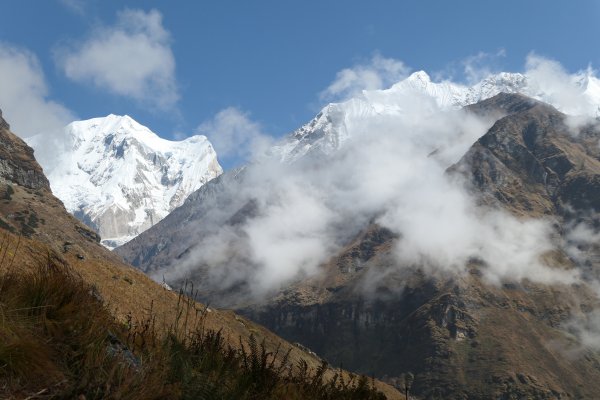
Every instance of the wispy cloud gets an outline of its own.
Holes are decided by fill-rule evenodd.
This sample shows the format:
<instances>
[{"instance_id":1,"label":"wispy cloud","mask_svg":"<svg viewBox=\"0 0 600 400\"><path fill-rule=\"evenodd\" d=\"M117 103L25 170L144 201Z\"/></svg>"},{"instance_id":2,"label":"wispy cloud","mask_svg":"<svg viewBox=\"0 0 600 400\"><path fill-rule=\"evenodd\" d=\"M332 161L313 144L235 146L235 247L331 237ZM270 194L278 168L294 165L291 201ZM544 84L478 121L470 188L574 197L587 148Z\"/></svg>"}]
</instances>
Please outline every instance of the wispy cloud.
<instances>
[{"instance_id":1,"label":"wispy cloud","mask_svg":"<svg viewBox=\"0 0 600 400\"><path fill-rule=\"evenodd\" d=\"M470 85L474 84L495 73L502 71L502 62L506 55L506 50L502 48L494 52L481 51L456 61L450 62L441 70L432 72L432 75L436 81L454 81Z\"/></svg>"},{"instance_id":2,"label":"wispy cloud","mask_svg":"<svg viewBox=\"0 0 600 400\"><path fill-rule=\"evenodd\" d=\"M161 13L155 10L147 12L140 10L126 10L118 12L116 25L104 26L94 30L86 40L69 47L60 47L55 53L55 60L68 78L77 82L90 85L117 95L130 98L142 104L167 109L173 108L179 99L179 94L175 74L175 59L172 51L170 34L163 25Z\"/></svg>"},{"instance_id":3,"label":"wispy cloud","mask_svg":"<svg viewBox=\"0 0 600 400\"><path fill-rule=\"evenodd\" d=\"M506 57L506 52L503 48L494 53L480 52L466 58L461 62L465 78L468 84L473 84L482 80L490 75L499 71L499 60Z\"/></svg>"},{"instance_id":4,"label":"wispy cloud","mask_svg":"<svg viewBox=\"0 0 600 400\"><path fill-rule=\"evenodd\" d=\"M4 43L0 43L0 108L11 125L13 131L24 137L30 136L40 132L46 132L62 128L75 118L72 112L63 105L50 99L48 86L38 58L30 51Z\"/></svg>"},{"instance_id":5,"label":"wispy cloud","mask_svg":"<svg viewBox=\"0 0 600 400\"><path fill-rule=\"evenodd\" d=\"M337 73L333 82L324 90L320 94L321 100L330 101L337 101L344 100L357 95L363 90L372 90L385 88L399 81L407 76L410 70L403 62L392 58L386 58L376 53L368 62L355 65L352 67L343 69Z\"/></svg>"},{"instance_id":6,"label":"wispy cloud","mask_svg":"<svg viewBox=\"0 0 600 400\"><path fill-rule=\"evenodd\" d=\"M212 118L200 124L195 132L207 136L213 145L220 159L226 163L234 163L239 164L251 158L259 156L263 152L272 144L272 137L264 133L261 125L257 122L251 119L249 114L234 107L230 107L220 111Z\"/></svg>"},{"instance_id":7,"label":"wispy cloud","mask_svg":"<svg viewBox=\"0 0 600 400\"><path fill-rule=\"evenodd\" d=\"M527 56L526 63L526 74L532 93L543 93L545 99L563 112L573 116L588 115L593 115L598 109L599 104L595 103L588 97L584 95L586 88L583 78L587 75L593 75L593 71L589 69L575 74L568 73L559 62L533 53L531 53ZM600 101L600 98L592 100Z\"/></svg>"}]
</instances>

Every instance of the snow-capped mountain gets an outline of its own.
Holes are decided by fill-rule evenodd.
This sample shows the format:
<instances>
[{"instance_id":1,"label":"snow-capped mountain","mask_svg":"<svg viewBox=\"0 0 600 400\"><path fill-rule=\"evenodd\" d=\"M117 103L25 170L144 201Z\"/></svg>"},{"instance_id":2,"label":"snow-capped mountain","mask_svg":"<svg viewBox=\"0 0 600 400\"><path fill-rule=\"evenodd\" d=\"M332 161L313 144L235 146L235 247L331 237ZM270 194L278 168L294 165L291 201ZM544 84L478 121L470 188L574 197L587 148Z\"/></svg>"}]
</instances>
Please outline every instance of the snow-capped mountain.
<instances>
[{"instance_id":1,"label":"snow-capped mountain","mask_svg":"<svg viewBox=\"0 0 600 400\"><path fill-rule=\"evenodd\" d=\"M492 75L470 86L447 81L434 82L426 72L418 71L388 89L380 90L363 91L361 95L344 102L327 104L312 120L295 131L271 149L271 154L284 162L294 162L309 153L318 152L328 154L337 149L348 139L349 126L369 116L380 115L396 115L402 113L410 113L414 103L406 100L418 97L425 101L419 101L418 106L428 105L433 113L443 110L456 109L490 98L500 93L519 93L546 102L571 115L583 114L595 117L600 116L600 79L596 78L591 71L585 71L571 76L567 87L549 85L546 80L524 74L503 72Z\"/></svg>"},{"instance_id":2,"label":"snow-capped mountain","mask_svg":"<svg viewBox=\"0 0 600 400\"><path fill-rule=\"evenodd\" d=\"M205 136L193 136L181 141L171 141L163 139L128 116L110 115L106 117L73 122L61 132L40 134L27 139L28 144L34 148L36 156L48 176L53 193L64 202L66 209L98 231L105 246L113 248L126 242L158 222L175 208L183 203L188 195L222 173L215 151Z\"/></svg>"}]
</instances>

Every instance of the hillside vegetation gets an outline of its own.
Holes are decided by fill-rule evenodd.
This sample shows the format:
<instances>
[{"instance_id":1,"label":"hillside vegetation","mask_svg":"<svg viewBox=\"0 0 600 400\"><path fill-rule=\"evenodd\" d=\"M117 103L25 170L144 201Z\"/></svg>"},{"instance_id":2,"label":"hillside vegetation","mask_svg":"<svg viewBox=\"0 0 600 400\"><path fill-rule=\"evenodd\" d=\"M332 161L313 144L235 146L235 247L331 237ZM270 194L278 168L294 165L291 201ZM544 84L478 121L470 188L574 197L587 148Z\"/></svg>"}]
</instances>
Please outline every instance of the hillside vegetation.
<instances>
[{"instance_id":1,"label":"hillside vegetation","mask_svg":"<svg viewBox=\"0 0 600 400\"><path fill-rule=\"evenodd\" d=\"M135 321L133 317L118 323L103 304L95 288L89 285L65 262L51 253L39 258L34 268L19 268L19 240L6 233L0 242L0 398L29 399L301 399L386 399L383 394L374 389L374 382L368 378L338 374L326 379L327 363L315 369L302 360L293 366L286 353L270 352L253 336L239 340L239 346L235 348L230 345L221 332L206 328L203 323L205 313L196 311L194 319L189 317L194 301L181 293L177 309L172 310L177 317L167 332L158 332L151 308L145 321Z\"/></svg>"}]
</instances>

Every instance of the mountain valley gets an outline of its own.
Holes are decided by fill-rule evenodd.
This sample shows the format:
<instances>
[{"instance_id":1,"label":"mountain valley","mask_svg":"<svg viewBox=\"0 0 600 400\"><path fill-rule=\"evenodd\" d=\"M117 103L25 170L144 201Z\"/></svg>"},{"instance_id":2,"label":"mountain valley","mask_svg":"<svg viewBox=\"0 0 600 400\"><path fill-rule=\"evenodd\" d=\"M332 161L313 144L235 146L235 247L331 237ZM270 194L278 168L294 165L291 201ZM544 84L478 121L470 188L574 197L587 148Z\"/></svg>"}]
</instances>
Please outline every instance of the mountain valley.
<instances>
[{"instance_id":1,"label":"mountain valley","mask_svg":"<svg viewBox=\"0 0 600 400\"><path fill-rule=\"evenodd\" d=\"M61 201L52 194L48 180L34 157L34 151L12 132L0 112L0 190L3 195L0 205L0 224L3 230L0 242L2 256L0 264L0 308L3 318L0 330L4 338L0 343L0 397L22 399L40 395L87 398L112 398L123 392L145 387L136 378L158 379L152 375L147 375L161 353L144 353L144 343L140 349L127 333L139 335L138 340L159 340L170 332L184 340L197 329L218 334L217 351L226 354L228 348L236 354L243 346L262 349L271 365L264 373L269 373L275 364L281 362L293 375L296 366L305 365L310 375L319 369L324 392L328 381L336 376L351 382L348 372L323 366L322 360L302 347L289 343L262 327L230 311L210 308L151 280L146 275L126 264L116 255L100 244L100 236L66 211ZM154 392L141 389L132 394L137 398L164 398L162 393L169 393L168 397L182 398L177 388L185 382L170 381L164 377L165 365L158 364L159 381L151 381ZM42 315L42 330L31 337L17 335L18 329L33 329L28 324L38 318L40 308L51 310ZM45 301L68 296L73 290L86 298L84 304L45 304ZM19 282L20 276L30 280L24 283L25 290L9 300L2 296L13 293L2 289L6 282ZM94 313L85 316L85 321L76 320L72 313L78 307L89 306L89 302L94 303ZM400 395L393 387L374 380L374 385L390 399L399 399ZM38 307L15 310L10 308L10 304L31 298ZM96 335L91 348L77 349L75 344L84 339L77 335ZM94 364L103 353L119 373L102 370L107 366ZM61 349L59 344L44 337L65 334L60 340L67 340L67 348ZM81 333L77 323L107 330ZM90 374L98 379L106 376L107 382L89 380ZM53 279L59 279L59 288L52 287ZM117 348L120 355L114 359L110 357ZM222 384L217 378L211 377L214 385ZM47 363L39 369L36 363ZM133 358L135 368L129 370ZM73 352L76 359L68 359ZM120 363L118 357L126 357ZM90 365L97 370L89 371Z\"/></svg>"},{"instance_id":2,"label":"mountain valley","mask_svg":"<svg viewBox=\"0 0 600 400\"><path fill-rule=\"evenodd\" d=\"M356 109L357 100L328 107L312 121L271 150L275 160L231 171L205 185L163 221L116 251L133 265L176 286L183 278L196 282L205 301L235 309L292 341L300 342L333 363L392 382L408 371L415 374L414 393L423 398L592 398L597 392L599 354L586 338L595 335L595 309L599 306L595 288L599 244L578 233L586 232L592 239L598 230L599 129L593 122L573 127L568 116L537 99L501 91L473 104L452 103L452 111L424 102L462 132L457 148L444 147L444 142L425 143L424 149L415 147L426 159L413 158L400 166L421 165L424 179L436 179L430 171L446 176L432 184L448 188L440 199L416 197L428 207L412 209L418 218L414 222L404 214L361 204L358 196L348 204L338 196L379 189L370 185L371 172L390 173L385 167L368 168L369 151L381 148L368 144L361 130L391 118L382 128L404 125L404 108ZM260 252L252 237L273 228L274 234L261 239L260 246L280 246L288 251ZM353 164L367 167L366 181L346 187L338 178L362 179ZM384 177L376 184L415 189L413 182ZM284 276L264 277L290 264L283 256L303 265ZM312 194L296 207L286 191L302 197L300 190ZM333 217L313 203L316 199L337 208ZM323 255L315 259L294 251L294 246ZM442 222L431 223L430 207L440 207L447 214L431 214ZM423 237L415 237L423 223L429 223ZM378 163L388 162L385 149L379 154ZM410 213L410 204L399 203L401 211ZM334 178L320 182L318 177L329 174ZM424 195L440 196L441 189ZM302 214L306 206L316 214ZM275 168L285 171L268 175ZM275 167L281 160L288 166ZM302 220L292 217L296 211Z\"/></svg>"},{"instance_id":3,"label":"mountain valley","mask_svg":"<svg viewBox=\"0 0 600 400\"><path fill-rule=\"evenodd\" d=\"M270 350L288 349L295 364L304 358L315 369L322 358L332 365L377 378L376 387L393 399L406 376L414 376L412 395L422 399L555 398L591 398L600 391L600 355L597 344L600 298L597 292L600 245L597 240L600 223L600 135L595 112L600 96L594 76L575 78L583 100L577 108L587 113L574 120L565 104L542 91L526 75L501 73L468 87L445 82L436 83L420 71L386 90L366 91L356 98L326 106L314 119L272 146L264 156L240 168L223 171L207 138L198 136L179 142L167 142L128 117L111 116L72 123L62 134L43 134L27 139L35 149L64 147L64 158L47 157L57 152L39 152L48 180L33 157L33 151L8 131L9 125L2 120L5 153L1 157L6 196L0 211L1 225L13 235L20 235L31 253L29 263L50 250L96 288L116 319L145 318L149 304L161 326L170 326L179 296L168 287L185 288L192 282L197 299L211 305L204 324L225 333L234 347L240 337L262 337ZM66 213L53 192L79 221Z\"/></svg>"}]
</instances>

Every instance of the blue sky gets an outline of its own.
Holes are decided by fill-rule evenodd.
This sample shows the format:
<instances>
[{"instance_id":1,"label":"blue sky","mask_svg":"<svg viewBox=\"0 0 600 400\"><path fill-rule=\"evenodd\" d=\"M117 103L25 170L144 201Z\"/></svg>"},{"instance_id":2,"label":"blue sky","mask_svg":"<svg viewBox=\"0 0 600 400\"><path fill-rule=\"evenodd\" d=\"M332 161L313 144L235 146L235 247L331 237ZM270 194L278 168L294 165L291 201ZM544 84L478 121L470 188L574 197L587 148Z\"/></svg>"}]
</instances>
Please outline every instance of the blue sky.
<instances>
[{"instance_id":1,"label":"blue sky","mask_svg":"<svg viewBox=\"0 0 600 400\"><path fill-rule=\"evenodd\" d=\"M214 128L225 110L236 110L239 124L249 126L250 136L253 130L279 137L308 121L331 97L320 96L342 69L373 62L374 57L402 62L403 71L424 69L432 75L450 76L456 80L464 80L464 61L483 53L481 60L493 70L522 71L527 55L532 52L559 61L569 72L600 65L600 50L596 43L600 37L600 1L383 1L230 1L160 1L0 0L3 21L0 25L0 44L4 50L0 57L26 57L24 63L35 70L30 74L0 77L0 90L28 79L38 79L36 89L43 105L60 114L57 120L73 117L84 119L111 113L129 115L166 138L184 137L197 131L198 127ZM7 117L17 105L0 103ZM134 46L116 51L109 46L118 43ZM0 94L0 102L17 102ZM97 58L105 48L110 48L105 57ZM232 164L244 154L234 154Z\"/></svg>"}]
</instances>

